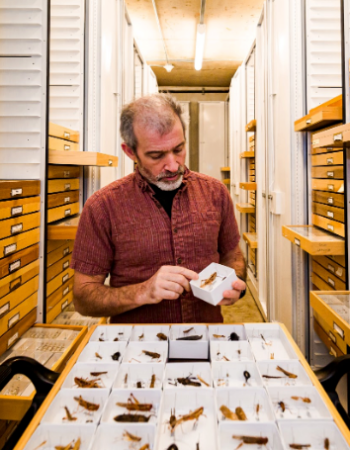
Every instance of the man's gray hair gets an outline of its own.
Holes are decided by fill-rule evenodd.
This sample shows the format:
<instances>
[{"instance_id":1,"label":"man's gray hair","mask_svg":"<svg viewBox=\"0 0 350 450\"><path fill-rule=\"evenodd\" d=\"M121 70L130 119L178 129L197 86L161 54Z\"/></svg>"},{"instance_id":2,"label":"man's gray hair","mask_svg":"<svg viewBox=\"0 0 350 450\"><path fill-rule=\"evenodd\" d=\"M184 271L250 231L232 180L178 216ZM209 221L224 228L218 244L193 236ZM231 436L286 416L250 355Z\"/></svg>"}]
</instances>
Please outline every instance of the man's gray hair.
<instances>
[{"instance_id":1,"label":"man's gray hair","mask_svg":"<svg viewBox=\"0 0 350 450\"><path fill-rule=\"evenodd\" d=\"M180 120L185 137L185 124L182 115L183 112L180 103L175 100L170 94L153 94L151 95L142 97L124 106L122 110L120 122L120 133L126 145L132 149L136 154L137 145L137 141L133 126L135 120L141 125L157 131L162 136L170 132L175 124L176 116Z\"/></svg>"}]
</instances>

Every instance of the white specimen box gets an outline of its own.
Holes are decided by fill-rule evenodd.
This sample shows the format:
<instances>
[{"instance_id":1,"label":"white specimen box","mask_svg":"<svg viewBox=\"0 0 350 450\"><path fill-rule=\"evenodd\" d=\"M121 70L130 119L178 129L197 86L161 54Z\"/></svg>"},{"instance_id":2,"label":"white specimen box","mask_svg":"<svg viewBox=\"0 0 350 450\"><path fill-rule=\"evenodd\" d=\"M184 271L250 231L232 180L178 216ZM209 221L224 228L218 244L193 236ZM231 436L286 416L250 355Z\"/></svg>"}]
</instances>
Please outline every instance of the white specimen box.
<instances>
[{"instance_id":1,"label":"white specimen box","mask_svg":"<svg viewBox=\"0 0 350 450\"><path fill-rule=\"evenodd\" d=\"M133 449L135 450L141 448L147 444L149 444L149 449L154 449L155 433L155 426L146 424L147 425L140 426L136 424L121 424L120 426L115 422L114 424L106 423L100 424L97 430L92 443L91 450L128 450ZM131 442L127 440L126 433L129 433L139 439L137 442Z\"/></svg>"},{"instance_id":2,"label":"white specimen box","mask_svg":"<svg viewBox=\"0 0 350 450\"><path fill-rule=\"evenodd\" d=\"M241 388L262 387L263 385L256 363L251 361L245 362L222 362L224 363L217 362L212 365L212 370L214 385L214 387L219 389L226 387ZM250 377L247 382L244 374L245 371L249 372Z\"/></svg>"},{"instance_id":3,"label":"white specimen box","mask_svg":"<svg viewBox=\"0 0 350 450\"><path fill-rule=\"evenodd\" d=\"M314 386L297 386L293 387L269 387L267 389L277 420L299 420L322 419L332 418L331 414L317 390ZM303 399L309 399L310 403L303 401ZM284 412L281 402L283 402L285 408ZM292 397L298 397L298 399L293 399Z\"/></svg>"},{"instance_id":4,"label":"white specimen box","mask_svg":"<svg viewBox=\"0 0 350 450\"><path fill-rule=\"evenodd\" d=\"M302 421L292 421L287 420L283 421L279 421L278 424L283 442L284 442L286 449L290 449L290 444L297 444L310 445L310 448L317 450L323 450L326 448L325 443L325 439L329 439L329 450L348 450L349 447L339 429L332 420L320 420L314 421L310 420L306 422Z\"/></svg>"},{"instance_id":5,"label":"white specimen box","mask_svg":"<svg viewBox=\"0 0 350 450\"><path fill-rule=\"evenodd\" d=\"M208 333L207 326L203 325L189 324L183 325L174 325L170 328L169 351L169 359L208 359L209 350ZM197 336L202 336L200 340L178 340L178 338ZM186 333L183 331L190 330Z\"/></svg>"},{"instance_id":6,"label":"white specimen box","mask_svg":"<svg viewBox=\"0 0 350 450\"><path fill-rule=\"evenodd\" d=\"M186 363L170 363L166 364L163 385L164 388L175 389L191 389L212 388L211 367L209 363L184 362ZM190 376L193 377L191 381L199 382L201 386L195 387L197 386L184 385L177 381L178 378L186 378ZM197 378L199 376L203 381Z\"/></svg>"},{"instance_id":7,"label":"white specimen box","mask_svg":"<svg viewBox=\"0 0 350 450\"><path fill-rule=\"evenodd\" d=\"M102 342L107 341L105 342L116 341L126 342L129 340L132 330L133 326L129 326L119 325L101 325L97 326L90 338L90 341L97 341Z\"/></svg>"},{"instance_id":8,"label":"white specimen box","mask_svg":"<svg viewBox=\"0 0 350 450\"><path fill-rule=\"evenodd\" d=\"M210 341L235 341L235 339L230 339L230 334L234 333L240 338L236 340L247 340L247 337L245 329L243 325L225 324L223 325L209 325L209 337ZM216 338L214 335L221 336Z\"/></svg>"},{"instance_id":9,"label":"white specimen box","mask_svg":"<svg viewBox=\"0 0 350 450\"><path fill-rule=\"evenodd\" d=\"M78 362L93 363L111 363L116 365L116 367L121 363L127 344L126 342L89 342L85 347L78 358ZM112 358L118 351L121 354L117 360Z\"/></svg>"},{"instance_id":10,"label":"white specimen box","mask_svg":"<svg viewBox=\"0 0 350 450\"><path fill-rule=\"evenodd\" d=\"M156 326L148 325L150 326L144 325L138 325L133 327L133 330L130 337L130 341L147 342L167 342L170 327L166 325L154 325ZM167 338L165 341L157 337L158 332L164 334Z\"/></svg>"},{"instance_id":11,"label":"white specimen box","mask_svg":"<svg viewBox=\"0 0 350 450\"><path fill-rule=\"evenodd\" d=\"M99 421L107 400L109 393L108 389L63 389L65 390L60 390L48 408L42 420L42 423L61 424L72 426L91 423L97 424ZM95 411L90 411L79 405L78 401L74 399L81 396L84 401L96 404L100 407ZM76 418L76 420L68 421L65 407L67 407L71 415Z\"/></svg>"},{"instance_id":12,"label":"white specimen box","mask_svg":"<svg viewBox=\"0 0 350 450\"><path fill-rule=\"evenodd\" d=\"M81 378L88 381L91 380L96 380L96 383L101 386L101 389L106 389L111 390L114 381L117 375L119 367L119 364L88 363L79 363L79 362L74 365L69 373L66 378L62 386L62 389L76 389L80 387L74 381L75 377ZM101 373L98 375L91 375L91 373ZM90 389L88 388L84 388L85 390Z\"/></svg>"},{"instance_id":13,"label":"white specimen box","mask_svg":"<svg viewBox=\"0 0 350 450\"><path fill-rule=\"evenodd\" d=\"M37 449L44 450L54 450L59 446L64 448L68 446L69 443L75 443L79 438L81 442L79 450L89 450L96 428L96 424L74 425L40 424L35 431L26 445L24 450L33 450Z\"/></svg>"},{"instance_id":14,"label":"white specimen box","mask_svg":"<svg viewBox=\"0 0 350 450\"><path fill-rule=\"evenodd\" d=\"M253 361L254 359L249 342L245 341L223 342L215 341L210 341L210 358L212 363L221 362L223 363L233 361Z\"/></svg>"},{"instance_id":15,"label":"white specimen box","mask_svg":"<svg viewBox=\"0 0 350 450\"><path fill-rule=\"evenodd\" d=\"M258 324L244 324L248 339L251 345L254 356L256 360L281 360L298 359L298 358L290 342L278 323Z\"/></svg>"},{"instance_id":16,"label":"white specimen box","mask_svg":"<svg viewBox=\"0 0 350 450\"><path fill-rule=\"evenodd\" d=\"M217 450L217 423L215 407L214 389L199 390L193 387L193 389L179 390L167 389L163 391L158 430L156 450L162 450L166 449L175 442L179 449L195 449L198 442L200 450ZM184 421L175 427L173 434L169 426L169 418L174 412L177 419L197 410L203 406L203 413L199 416L198 421L192 420Z\"/></svg>"},{"instance_id":17,"label":"white specimen box","mask_svg":"<svg viewBox=\"0 0 350 450\"><path fill-rule=\"evenodd\" d=\"M233 439L233 436L263 437L268 439L267 445L251 444L242 446L242 449L257 450L285 450L281 438L278 428L274 423L248 423L240 421L241 422L221 422L219 425L219 446L220 450L231 450L238 449L239 445L244 441L241 439Z\"/></svg>"},{"instance_id":18,"label":"white specimen box","mask_svg":"<svg viewBox=\"0 0 350 450\"><path fill-rule=\"evenodd\" d=\"M159 410L161 398L161 391L154 389L138 389L129 390L123 389L125 390L113 390L109 398L101 419L101 423L119 424L125 426L126 422L117 422L114 418L119 415L130 414L139 414L149 418L148 422L137 422L138 427L148 424L156 424L159 417ZM133 396L139 403L146 404L152 404L153 406L149 412L139 411L128 411L127 408L117 405L117 403L127 403Z\"/></svg>"},{"instance_id":19,"label":"white specimen box","mask_svg":"<svg viewBox=\"0 0 350 450\"><path fill-rule=\"evenodd\" d=\"M127 346L125 354L123 358L123 363L128 364L156 363L165 364L167 360L168 350L168 342L153 343L147 342L139 342L131 341ZM159 357L154 357L147 354L144 352L149 352L154 353L159 355Z\"/></svg>"},{"instance_id":20,"label":"white specimen box","mask_svg":"<svg viewBox=\"0 0 350 450\"><path fill-rule=\"evenodd\" d=\"M190 281L191 288L194 296L202 300L215 306L223 299L223 292L227 290L232 290L232 283L238 279L234 269L217 263L212 263L199 273L199 279ZM213 273L217 273L215 280L209 285L205 286L202 288L200 287L204 280L208 279Z\"/></svg>"},{"instance_id":21,"label":"white specimen box","mask_svg":"<svg viewBox=\"0 0 350 450\"><path fill-rule=\"evenodd\" d=\"M220 406L227 406L234 414L237 407L241 407L243 410L247 418L247 422L270 422L275 420L275 416L269 399L265 389L263 388L255 388L247 389L239 388L235 389L231 388L225 388L216 390L217 416L219 421L231 421L225 417L220 410Z\"/></svg>"},{"instance_id":22,"label":"white specimen box","mask_svg":"<svg viewBox=\"0 0 350 450\"><path fill-rule=\"evenodd\" d=\"M155 381L153 389L162 389L163 380L164 372L164 364L122 364L119 368L118 374L116 379L113 385L112 389L151 389L150 385L152 380L152 376L155 375ZM142 383L141 384L141 388L136 387L138 382Z\"/></svg>"},{"instance_id":23,"label":"white specimen box","mask_svg":"<svg viewBox=\"0 0 350 450\"><path fill-rule=\"evenodd\" d=\"M286 361L261 361L257 362L257 366L265 386L298 386L311 385L313 384L302 365L299 361L292 360ZM297 376L297 378L291 378L286 375L282 372L276 369L279 367L285 370L288 372ZM268 378L269 377L279 377L281 378Z\"/></svg>"}]
</instances>

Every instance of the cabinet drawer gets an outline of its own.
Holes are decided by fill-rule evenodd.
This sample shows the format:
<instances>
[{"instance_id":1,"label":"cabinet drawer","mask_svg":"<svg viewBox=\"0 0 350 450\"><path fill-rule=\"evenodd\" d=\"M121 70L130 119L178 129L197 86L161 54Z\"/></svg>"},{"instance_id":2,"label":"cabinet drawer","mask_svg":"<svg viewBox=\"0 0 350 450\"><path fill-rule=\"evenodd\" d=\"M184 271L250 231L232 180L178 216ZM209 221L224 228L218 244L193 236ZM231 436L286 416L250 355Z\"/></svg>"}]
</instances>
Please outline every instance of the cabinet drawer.
<instances>
[{"instance_id":1,"label":"cabinet drawer","mask_svg":"<svg viewBox=\"0 0 350 450\"><path fill-rule=\"evenodd\" d=\"M71 151L79 151L79 144L77 143L72 142L65 139L61 139L49 136L48 143L49 150Z\"/></svg>"},{"instance_id":2,"label":"cabinet drawer","mask_svg":"<svg viewBox=\"0 0 350 450\"><path fill-rule=\"evenodd\" d=\"M329 232L336 234L342 237L345 237L345 227L343 223L337 222L333 220L329 219L313 214L312 215L312 224L324 229L328 231Z\"/></svg>"},{"instance_id":3,"label":"cabinet drawer","mask_svg":"<svg viewBox=\"0 0 350 450\"><path fill-rule=\"evenodd\" d=\"M345 268L346 267L346 263L345 256L338 256L328 255L328 258L335 262L339 265Z\"/></svg>"},{"instance_id":4,"label":"cabinet drawer","mask_svg":"<svg viewBox=\"0 0 350 450\"><path fill-rule=\"evenodd\" d=\"M48 254L47 259L47 267L48 267L55 263L69 254L73 251L74 241L72 240L68 240L66 241L56 241L59 242L64 242L59 247L52 252Z\"/></svg>"},{"instance_id":5,"label":"cabinet drawer","mask_svg":"<svg viewBox=\"0 0 350 450\"><path fill-rule=\"evenodd\" d=\"M55 277L62 272L69 268L70 263L72 254L68 254L67 256L61 259L47 268L47 281L49 281Z\"/></svg>"},{"instance_id":6,"label":"cabinet drawer","mask_svg":"<svg viewBox=\"0 0 350 450\"><path fill-rule=\"evenodd\" d=\"M249 181L250 181L254 182L255 180L255 176L253 175L249 175Z\"/></svg>"},{"instance_id":7,"label":"cabinet drawer","mask_svg":"<svg viewBox=\"0 0 350 450\"><path fill-rule=\"evenodd\" d=\"M39 284L39 276L36 276L12 292L8 294L0 299L0 318L8 312L12 310L18 305L24 301L38 290Z\"/></svg>"},{"instance_id":8,"label":"cabinet drawer","mask_svg":"<svg viewBox=\"0 0 350 450\"><path fill-rule=\"evenodd\" d=\"M0 299L17 288L25 283L34 277L39 274L39 269L40 261L37 259L24 267L9 275L5 277L0 280Z\"/></svg>"},{"instance_id":9,"label":"cabinet drawer","mask_svg":"<svg viewBox=\"0 0 350 450\"><path fill-rule=\"evenodd\" d=\"M65 238L64 240L47 240L46 253L48 254L62 246L68 242Z\"/></svg>"},{"instance_id":10,"label":"cabinet drawer","mask_svg":"<svg viewBox=\"0 0 350 450\"><path fill-rule=\"evenodd\" d=\"M319 154L317 155L312 155L311 159L312 163L312 166L323 166L342 165L343 163L343 151L338 151L336 152Z\"/></svg>"},{"instance_id":11,"label":"cabinet drawer","mask_svg":"<svg viewBox=\"0 0 350 450\"><path fill-rule=\"evenodd\" d=\"M3 335L5 333L37 306L37 301L38 293L36 292L33 294L15 308L0 318L0 335Z\"/></svg>"},{"instance_id":12,"label":"cabinet drawer","mask_svg":"<svg viewBox=\"0 0 350 450\"><path fill-rule=\"evenodd\" d=\"M79 203L73 203L71 204L62 206L55 208L49 209L48 212L47 219L47 223L49 223L54 222L79 213L80 206Z\"/></svg>"},{"instance_id":13,"label":"cabinet drawer","mask_svg":"<svg viewBox=\"0 0 350 450\"><path fill-rule=\"evenodd\" d=\"M49 209L68 204L78 202L79 200L79 193L80 191L76 190L78 191L73 191L54 194L49 194L47 197L48 203L48 207Z\"/></svg>"},{"instance_id":14,"label":"cabinet drawer","mask_svg":"<svg viewBox=\"0 0 350 450\"><path fill-rule=\"evenodd\" d=\"M40 193L40 180L0 180L0 200L21 198L23 197L38 196Z\"/></svg>"},{"instance_id":15,"label":"cabinet drawer","mask_svg":"<svg viewBox=\"0 0 350 450\"><path fill-rule=\"evenodd\" d=\"M256 191L256 187L257 187L256 183L252 182L240 182L239 185L240 189L245 190L252 191Z\"/></svg>"},{"instance_id":16,"label":"cabinet drawer","mask_svg":"<svg viewBox=\"0 0 350 450\"><path fill-rule=\"evenodd\" d=\"M325 191L329 192L342 193L344 192L344 181L342 180L332 180L312 179L312 189L315 190Z\"/></svg>"},{"instance_id":17,"label":"cabinet drawer","mask_svg":"<svg viewBox=\"0 0 350 450\"><path fill-rule=\"evenodd\" d=\"M339 179L343 180L344 176L344 172L343 167L342 165L336 165L331 167L325 166L315 166L311 168L311 175L313 178L330 179Z\"/></svg>"},{"instance_id":18,"label":"cabinet drawer","mask_svg":"<svg viewBox=\"0 0 350 450\"><path fill-rule=\"evenodd\" d=\"M74 281L74 277L72 277L58 289L51 294L51 295L47 297L46 302L46 309L47 313L51 311L54 307L59 302L70 293L73 291Z\"/></svg>"},{"instance_id":19,"label":"cabinet drawer","mask_svg":"<svg viewBox=\"0 0 350 450\"><path fill-rule=\"evenodd\" d=\"M325 204L339 208L344 208L344 194L329 193L320 191L312 191L312 200L317 203Z\"/></svg>"},{"instance_id":20,"label":"cabinet drawer","mask_svg":"<svg viewBox=\"0 0 350 450\"><path fill-rule=\"evenodd\" d=\"M74 270L69 268L57 276L47 283L46 288L46 294L47 296L51 295L54 291L61 287L70 278L74 275Z\"/></svg>"},{"instance_id":21,"label":"cabinet drawer","mask_svg":"<svg viewBox=\"0 0 350 450\"><path fill-rule=\"evenodd\" d=\"M346 270L340 265L336 263L336 262L329 258L324 256L316 256L312 259L315 261L331 273L340 278L345 284L346 280Z\"/></svg>"},{"instance_id":22,"label":"cabinet drawer","mask_svg":"<svg viewBox=\"0 0 350 450\"><path fill-rule=\"evenodd\" d=\"M37 243L36 245L29 247L18 252L1 260L0 261L0 278L4 277L16 271L26 265L39 258L39 246Z\"/></svg>"},{"instance_id":23,"label":"cabinet drawer","mask_svg":"<svg viewBox=\"0 0 350 450\"><path fill-rule=\"evenodd\" d=\"M249 195L249 197L255 200L255 192L250 192Z\"/></svg>"},{"instance_id":24,"label":"cabinet drawer","mask_svg":"<svg viewBox=\"0 0 350 450\"><path fill-rule=\"evenodd\" d=\"M52 311L47 312L47 321L48 323L52 323L59 314L73 301L73 293L71 290L71 292L55 305L51 310Z\"/></svg>"},{"instance_id":25,"label":"cabinet drawer","mask_svg":"<svg viewBox=\"0 0 350 450\"><path fill-rule=\"evenodd\" d=\"M340 222L344 222L344 209L340 208L337 208L317 203L312 203L312 207L313 213L330 219L333 219Z\"/></svg>"},{"instance_id":26,"label":"cabinet drawer","mask_svg":"<svg viewBox=\"0 0 350 450\"><path fill-rule=\"evenodd\" d=\"M80 167L78 166L64 165L53 165L49 164L48 167L48 173L47 178L50 179L74 178L78 178L80 175Z\"/></svg>"},{"instance_id":27,"label":"cabinet drawer","mask_svg":"<svg viewBox=\"0 0 350 450\"><path fill-rule=\"evenodd\" d=\"M249 204L253 205L254 207L255 205L255 200L253 199L249 199Z\"/></svg>"},{"instance_id":28,"label":"cabinet drawer","mask_svg":"<svg viewBox=\"0 0 350 450\"><path fill-rule=\"evenodd\" d=\"M27 231L31 229L36 228L40 226L40 213L33 213L23 216L4 220L1 222L0 233L0 239L1 239Z\"/></svg>"},{"instance_id":29,"label":"cabinet drawer","mask_svg":"<svg viewBox=\"0 0 350 450\"><path fill-rule=\"evenodd\" d=\"M0 240L0 259L16 252L39 242L40 240L40 230L41 229L37 228L2 240Z\"/></svg>"},{"instance_id":30,"label":"cabinet drawer","mask_svg":"<svg viewBox=\"0 0 350 450\"><path fill-rule=\"evenodd\" d=\"M318 319L314 318L314 330L321 340L325 345L329 351L330 355L335 357L340 356L344 356L346 353L346 347L338 340L333 331L329 330L328 326L326 331L324 328L324 323L321 327L320 320L320 316L316 313L317 318ZM342 349L337 346L339 343Z\"/></svg>"},{"instance_id":31,"label":"cabinet drawer","mask_svg":"<svg viewBox=\"0 0 350 450\"><path fill-rule=\"evenodd\" d=\"M345 290L346 288L346 283L345 283L339 279L331 272L327 270L319 264L314 260L312 262L312 269L313 273L320 277L323 281L327 283L327 285L336 290Z\"/></svg>"},{"instance_id":32,"label":"cabinet drawer","mask_svg":"<svg viewBox=\"0 0 350 450\"><path fill-rule=\"evenodd\" d=\"M75 142L79 142L79 136L80 138L79 132L60 125L55 124L51 122L49 122L49 136L55 137L68 140Z\"/></svg>"},{"instance_id":33,"label":"cabinet drawer","mask_svg":"<svg viewBox=\"0 0 350 450\"><path fill-rule=\"evenodd\" d=\"M79 179L77 178L72 178L68 179L61 179L49 180L48 183L48 194L53 193L70 191L79 189Z\"/></svg>"},{"instance_id":34,"label":"cabinet drawer","mask_svg":"<svg viewBox=\"0 0 350 450\"><path fill-rule=\"evenodd\" d=\"M249 171L249 175L254 175L255 177L255 169L250 169Z\"/></svg>"},{"instance_id":35,"label":"cabinet drawer","mask_svg":"<svg viewBox=\"0 0 350 450\"><path fill-rule=\"evenodd\" d=\"M324 291L334 291L334 289L329 285L321 278L317 275L317 274L313 273L311 275L311 283L318 289Z\"/></svg>"},{"instance_id":36,"label":"cabinet drawer","mask_svg":"<svg viewBox=\"0 0 350 450\"><path fill-rule=\"evenodd\" d=\"M33 326L36 321L36 308L31 311L18 322L8 331L0 337L0 356L19 340L19 338L32 326Z\"/></svg>"},{"instance_id":37,"label":"cabinet drawer","mask_svg":"<svg viewBox=\"0 0 350 450\"><path fill-rule=\"evenodd\" d=\"M37 197L32 197L20 199L3 201L0 202L0 220L8 219L8 218L20 216L36 212L40 210L40 196L35 196Z\"/></svg>"}]
</instances>

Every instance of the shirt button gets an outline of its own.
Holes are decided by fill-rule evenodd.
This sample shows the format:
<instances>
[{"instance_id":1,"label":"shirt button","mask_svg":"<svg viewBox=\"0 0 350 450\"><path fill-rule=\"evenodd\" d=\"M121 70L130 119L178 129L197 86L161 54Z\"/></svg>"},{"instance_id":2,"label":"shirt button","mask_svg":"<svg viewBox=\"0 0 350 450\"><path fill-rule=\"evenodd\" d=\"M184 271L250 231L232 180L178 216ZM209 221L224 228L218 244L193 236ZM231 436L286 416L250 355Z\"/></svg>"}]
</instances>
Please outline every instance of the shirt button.
<instances>
[{"instance_id":1,"label":"shirt button","mask_svg":"<svg viewBox=\"0 0 350 450\"><path fill-rule=\"evenodd\" d=\"M182 262L182 258L178 258L177 261L178 264L181 264Z\"/></svg>"},{"instance_id":2,"label":"shirt button","mask_svg":"<svg viewBox=\"0 0 350 450\"><path fill-rule=\"evenodd\" d=\"M173 230L174 233L177 233L178 231L177 227L176 229L175 227Z\"/></svg>"}]
</instances>

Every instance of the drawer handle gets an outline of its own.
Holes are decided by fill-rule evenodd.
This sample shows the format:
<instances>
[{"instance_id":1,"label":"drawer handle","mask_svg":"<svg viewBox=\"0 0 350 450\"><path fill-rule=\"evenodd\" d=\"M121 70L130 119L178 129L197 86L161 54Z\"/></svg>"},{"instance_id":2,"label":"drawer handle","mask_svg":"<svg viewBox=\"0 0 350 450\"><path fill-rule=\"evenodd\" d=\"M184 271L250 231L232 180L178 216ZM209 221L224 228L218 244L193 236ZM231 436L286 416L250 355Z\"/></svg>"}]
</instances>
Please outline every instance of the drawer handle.
<instances>
[{"instance_id":1,"label":"drawer handle","mask_svg":"<svg viewBox=\"0 0 350 450\"><path fill-rule=\"evenodd\" d=\"M63 296L67 295L69 291L69 286L67 286L63 291Z\"/></svg>"},{"instance_id":2,"label":"drawer handle","mask_svg":"<svg viewBox=\"0 0 350 450\"><path fill-rule=\"evenodd\" d=\"M343 141L343 134L341 133L336 133L338 134L334 134L333 137L333 142L339 142Z\"/></svg>"},{"instance_id":3,"label":"drawer handle","mask_svg":"<svg viewBox=\"0 0 350 450\"><path fill-rule=\"evenodd\" d=\"M62 277L62 284L66 282L69 278L69 274L68 273Z\"/></svg>"},{"instance_id":4,"label":"drawer handle","mask_svg":"<svg viewBox=\"0 0 350 450\"><path fill-rule=\"evenodd\" d=\"M13 316L13 317L8 320L8 328L10 328L17 323L20 319L20 314L18 311L18 313Z\"/></svg>"},{"instance_id":5,"label":"drawer handle","mask_svg":"<svg viewBox=\"0 0 350 450\"><path fill-rule=\"evenodd\" d=\"M294 239L294 244L300 247L301 244L299 239L295 238Z\"/></svg>"},{"instance_id":6,"label":"drawer handle","mask_svg":"<svg viewBox=\"0 0 350 450\"><path fill-rule=\"evenodd\" d=\"M335 267L330 264L328 264L328 270L332 272L333 273L335 273Z\"/></svg>"},{"instance_id":7,"label":"drawer handle","mask_svg":"<svg viewBox=\"0 0 350 450\"><path fill-rule=\"evenodd\" d=\"M65 171L63 172L64 178L69 178L70 176L70 171Z\"/></svg>"},{"instance_id":8,"label":"drawer handle","mask_svg":"<svg viewBox=\"0 0 350 450\"><path fill-rule=\"evenodd\" d=\"M67 151L68 150L69 152L70 148L70 145L64 145L64 150Z\"/></svg>"},{"instance_id":9,"label":"drawer handle","mask_svg":"<svg viewBox=\"0 0 350 450\"><path fill-rule=\"evenodd\" d=\"M343 269L340 267L339 266L336 272L335 272L338 277L341 277L343 274Z\"/></svg>"},{"instance_id":10,"label":"drawer handle","mask_svg":"<svg viewBox=\"0 0 350 450\"><path fill-rule=\"evenodd\" d=\"M334 172L332 171L333 172L329 171L327 173L327 177L330 178L334 178Z\"/></svg>"},{"instance_id":11,"label":"drawer handle","mask_svg":"<svg viewBox=\"0 0 350 450\"><path fill-rule=\"evenodd\" d=\"M344 340L344 330L340 327L334 322L333 323L333 328L335 332L336 330L336 332L341 338L342 339Z\"/></svg>"},{"instance_id":12,"label":"drawer handle","mask_svg":"<svg viewBox=\"0 0 350 450\"><path fill-rule=\"evenodd\" d=\"M12 207L11 212L11 216L15 216L19 215L23 213L23 206L19 206L15 207Z\"/></svg>"},{"instance_id":13,"label":"drawer handle","mask_svg":"<svg viewBox=\"0 0 350 450\"><path fill-rule=\"evenodd\" d=\"M334 213L331 211L327 211L327 217L334 218Z\"/></svg>"},{"instance_id":14,"label":"drawer handle","mask_svg":"<svg viewBox=\"0 0 350 450\"><path fill-rule=\"evenodd\" d=\"M66 190L70 190L71 186L71 185L72 184L68 183L64 185L64 189Z\"/></svg>"},{"instance_id":15,"label":"drawer handle","mask_svg":"<svg viewBox=\"0 0 350 450\"><path fill-rule=\"evenodd\" d=\"M66 203L70 202L70 197L65 197L64 200L65 204Z\"/></svg>"},{"instance_id":16,"label":"drawer handle","mask_svg":"<svg viewBox=\"0 0 350 450\"><path fill-rule=\"evenodd\" d=\"M64 138L65 138L69 139L70 137L70 132L64 131Z\"/></svg>"},{"instance_id":17,"label":"drawer handle","mask_svg":"<svg viewBox=\"0 0 350 450\"><path fill-rule=\"evenodd\" d=\"M332 190L333 192L334 188L334 185L332 184L328 184L327 187L328 190Z\"/></svg>"},{"instance_id":18,"label":"drawer handle","mask_svg":"<svg viewBox=\"0 0 350 450\"><path fill-rule=\"evenodd\" d=\"M12 188L11 193L12 198L13 196L22 195L23 191L23 189L22 188L16 188L18 189L13 189Z\"/></svg>"},{"instance_id":19,"label":"drawer handle","mask_svg":"<svg viewBox=\"0 0 350 450\"><path fill-rule=\"evenodd\" d=\"M0 308L0 318L1 318L6 315L10 308L10 303L8 302Z\"/></svg>"},{"instance_id":20,"label":"drawer handle","mask_svg":"<svg viewBox=\"0 0 350 450\"><path fill-rule=\"evenodd\" d=\"M63 311L68 305L68 300L66 300L66 301L62 303L61 307L61 311Z\"/></svg>"},{"instance_id":21,"label":"drawer handle","mask_svg":"<svg viewBox=\"0 0 350 450\"><path fill-rule=\"evenodd\" d=\"M307 120L306 121L306 125L308 125L312 123L312 121L313 120L309 119Z\"/></svg>"},{"instance_id":22,"label":"drawer handle","mask_svg":"<svg viewBox=\"0 0 350 450\"><path fill-rule=\"evenodd\" d=\"M13 243L15 244L11 244L5 247L4 248L4 256L5 256L16 251L17 249L17 243Z\"/></svg>"},{"instance_id":23,"label":"drawer handle","mask_svg":"<svg viewBox=\"0 0 350 450\"><path fill-rule=\"evenodd\" d=\"M328 284L332 286L333 288L335 285L334 279L333 281L329 276L328 279Z\"/></svg>"},{"instance_id":24,"label":"drawer handle","mask_svg":"<svg viewBox=\"0 0 350 450\"><path fill-rule=\"evenodd\" d=\"M329 333L328 332L330 340L335 344L336 344L336 337L330 330Z\"/></svg>"},{"instance_id":25,"label":"drawer handle","mask_svg":"<svg viewBox=\"0 0 350 450\"><path fill-rule=\"evenodd\" d=\"M112 160L108 160L108 165L111 166L112 166L113 162Z\"/></svg>"},{"instance_id":26,"label":"drawer handle","mask_svg":"<svg viewBox=\"0 0 350 450\"><path fill-rule=\"evenodd\" d=\"M21 224L12 225L11 228L11 235L19 233L22 231L23 231L23 223L19 223Z\"/></svg>"},{"instance_id":27,"label":"drawer handle","mask_svg":"<svg viewBox=\"0 0 350 450\"><path fill-rule=\"evenodd\" d=\"M327 200L328 204L333 204L334 202L334 201L333 197L329 197Z\"/></svg>"},{"instance_id":28,"label":"drawer handle","mask_svg":"<svg viewBox=\"0 0 350 450\"><path fill-rule=\"evenodd\" d=\"M333 163L333 158L327 158L327 164L332 165Z\"/></svg>"},{"instance_id":29,"label":"drawer handle","mask_svg":"<svg viewBox=\"0 0 350 450\"><path fill-rule=\"evenodd\" d=\"M18 332L16 332L12 337L8 339L7 345L7 349L8 349L18 340L19 336Z\"/></svg>"},{"instance_id":30,"label":"drawer handle","mask_svg":"<svg viewBox=\"0 0 350 450\"><path fill-rule=\"evenodd\" d=\"M331 345L330 348L329 354L332 356L337 357L337 353L336 352Z\"/></svg>"},{"instance_id":31,"label":"drawer handle","mask_svg":"<svg viewBox=\"0 0 350 450\"><path fill-rule=\"evenodd\" d=\"M20 268L21 266L21 259L19 259L9 264L9 268L8 269L9 273L11 273Z\"/></svg>"},{"instance_id":32,"label":"drawer handle","mask_svg":"<svg viewBox=\"0 0 350 450\"><path fill-rule=\"evenodd\" d=\"M10 292L14 291L16 289L21 286L22 282L22 276L19 277L11 281L9 285Z\"/></svg>"},{"instance_id":33,"label":"drawer handle","mask_svg":"<svg viewBox=\"0 0 350 450\"><path fill-rule=\"evenodd\" d=\"M334 226L330 224L327 224L327 229L333 232L334 230Z\"/></svg>"},{"instance_id":34,"label":"drawer handle","mask_svg":"<svg viewBox=\"0 0 350 450\"><path fill-rule=\"evenodd\" d=\"M69 252L69 247L68 247L64 249L63 252L63 256L66 256Z\"/></svg>"},{"instance_id":35,"label":"drawer handle","mask_svg":"<svg viewBox=\"0 0 350 450\"><path fill-rule=\"evenodd\" d=\"M69 266L69 260L68 260L64 262L62 266L62 270L66 270Z\"/></svg>"},{"instance_id":36,"label":"drawer handle","mask_svg":"<svg viewBox=\"0 0 350 450\"><path fill-rule=\"evenodd\" d=\"M71 215L71 209L67 209L67 211L66 209L64 213L65 217L66 217L70 215Z\"/></svg>"}]
</instances>

